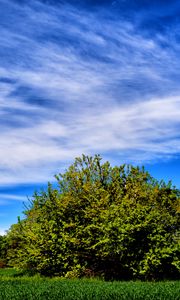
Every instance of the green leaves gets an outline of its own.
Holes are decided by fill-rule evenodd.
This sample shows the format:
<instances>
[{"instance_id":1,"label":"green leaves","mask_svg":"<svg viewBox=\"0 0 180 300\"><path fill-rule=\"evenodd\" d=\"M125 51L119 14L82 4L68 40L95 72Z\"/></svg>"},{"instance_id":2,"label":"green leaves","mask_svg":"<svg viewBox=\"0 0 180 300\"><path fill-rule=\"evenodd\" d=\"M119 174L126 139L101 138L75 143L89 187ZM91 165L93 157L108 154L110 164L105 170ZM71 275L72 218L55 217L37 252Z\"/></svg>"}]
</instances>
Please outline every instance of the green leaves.
<instances>
[{"instance_id":1,"label":"green leaves","mask_svg":"<svg viewBox=\"0 0 180 300\"><path fill-rule=\"evenodd\" d=\"M36 192L25 214L26 218L12 227L7 237L9 244L8 256L10 264L36 270L43 274L50 275L56 274L67 277L80 276L91 274L102 276L107 279L126 279L133 278L148 279L175 278L179 276L179 270L178 257L180 252L179 247L179 231L180 227L179 214L180 192L170 183L158 182L153 178L142 168L126 165L111 167L109 162L101 163L101 158L98 154L92 157L84 155L80 158L76 158L74 164L70 166L66 172L56 176L58 189L49 184L46 191Z\"/></svg>"}]
</instances>

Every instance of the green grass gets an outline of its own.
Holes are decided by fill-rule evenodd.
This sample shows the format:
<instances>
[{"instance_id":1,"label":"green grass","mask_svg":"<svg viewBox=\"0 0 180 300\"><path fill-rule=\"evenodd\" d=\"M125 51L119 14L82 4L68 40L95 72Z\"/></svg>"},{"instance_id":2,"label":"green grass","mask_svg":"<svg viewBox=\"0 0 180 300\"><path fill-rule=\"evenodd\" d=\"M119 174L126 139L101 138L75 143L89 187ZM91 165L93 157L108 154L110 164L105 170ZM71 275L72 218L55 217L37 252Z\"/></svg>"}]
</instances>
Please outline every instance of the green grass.
<instances>
[{"instance_id":1,"label":"green grass","mask_svg":"<svg viewBox=\"0 0 180 300\"><path fill-rule=\"evenodd\" d=\"M18 270L14 268L3 268L5 269L0 269L0 280L1 280L7 277L7 278L14 277L22 276L23 274L24 273L20 270Z\"/></svg>"},{"instance_id":2,"label":"green grass","mask_svg":"<svg viewBox=\"0 0 180 300\"><path fill-rule=\"evenodd\" d=\"M72 280L56 278L43 278L36 276L29 277L27 276L23 276L21 272L13 269L0 270L0 300L67 300L180 300L180 281L169 281L153 283L147 282L107 282L93 279L89 279Z\"/></svg>"}]
</instances>

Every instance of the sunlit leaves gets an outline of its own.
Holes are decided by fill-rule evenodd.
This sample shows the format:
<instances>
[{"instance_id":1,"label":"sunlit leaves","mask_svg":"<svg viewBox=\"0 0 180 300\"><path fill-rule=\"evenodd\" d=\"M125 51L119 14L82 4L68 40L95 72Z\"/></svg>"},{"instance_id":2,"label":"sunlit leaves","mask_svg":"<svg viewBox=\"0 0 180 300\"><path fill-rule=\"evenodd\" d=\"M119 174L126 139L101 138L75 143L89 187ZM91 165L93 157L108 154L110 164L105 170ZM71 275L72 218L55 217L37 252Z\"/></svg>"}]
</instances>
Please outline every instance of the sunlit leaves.
<instances>
[{"instance_id":1,"label":"sunlit leaves","mask_svg":"<svg viewBox=\"0 0 180 300\"><path fill-rule=\"evenodd\" d=\"M102 163L99 154L92 157L83 155L81 158L77 158L64 174L60 174L56 176L58 189L49 184L46 192L35 193L30 205L26 211L26 218L12 227L8 234L9 246L8 254L10 264L27 268L31 268L47 275L56 274L67 277L83 276L89 272L107 279L118 278L125 279L134 278L147 279L176 278L179 273L179 231L180 227L179 212L179 205L180 193L171 183L159 182L154 179L142 168L126 165L111 167L109 162Z\"/></svg>"}]
</instances>

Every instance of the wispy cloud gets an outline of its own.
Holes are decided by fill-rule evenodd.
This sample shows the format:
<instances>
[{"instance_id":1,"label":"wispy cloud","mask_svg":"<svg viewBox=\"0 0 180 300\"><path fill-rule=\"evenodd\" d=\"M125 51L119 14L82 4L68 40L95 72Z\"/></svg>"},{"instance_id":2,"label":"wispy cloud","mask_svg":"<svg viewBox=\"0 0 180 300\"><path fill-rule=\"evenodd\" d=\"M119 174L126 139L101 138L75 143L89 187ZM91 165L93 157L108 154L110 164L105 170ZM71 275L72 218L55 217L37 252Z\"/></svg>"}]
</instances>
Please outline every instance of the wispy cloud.
<instances>
[{"instance_id":1,"label":"wispy cloud","mask_svg":"<svg viewBox=\"0 0 180 300\"><path fill-rule=\"evenodd\" d=\"M66 4L59 6L51 6L34 1L23 6L11 1L1 1L0 5L5 14L0 23L1 28L0 45L0 126L1 130L0 153L0 185L7 184L41 182L46 181L66 163L82 153L101 153L110 158L113 152L123 161L129 161L133 162L157 160L178 155L180 150L179 131L180 127L179 44L175 41L179 24L162 34L158 32L153 36L148 36L138 28L138 15L133 22L126 21L122 18L115 18L100 9L93 13L78 9Z\"/></svg>"},{"instance_id":2,"label":"wispy cloud","mask_svg":"<svg viewBox=\"0 0 180 300\"><path fill-rule=\"evenodd\" d=\"M6 234L6 230L4 229L0 229L0 235L2 236Z\"/></svg>"},{"instance_id":3,"label":"wispy cloud","mask_svg":"<svg viewBox=\"0 0 180 300\"><path fill-rule=\"evenodd\" d=\"M2 200L7 200L14 201L12 200L19 201L26 201L27 199L23 196L15 194L9 194L3 193L5 194L1 193L0 194L0 200L4 199Z\"/></svg>"}]
</instances>

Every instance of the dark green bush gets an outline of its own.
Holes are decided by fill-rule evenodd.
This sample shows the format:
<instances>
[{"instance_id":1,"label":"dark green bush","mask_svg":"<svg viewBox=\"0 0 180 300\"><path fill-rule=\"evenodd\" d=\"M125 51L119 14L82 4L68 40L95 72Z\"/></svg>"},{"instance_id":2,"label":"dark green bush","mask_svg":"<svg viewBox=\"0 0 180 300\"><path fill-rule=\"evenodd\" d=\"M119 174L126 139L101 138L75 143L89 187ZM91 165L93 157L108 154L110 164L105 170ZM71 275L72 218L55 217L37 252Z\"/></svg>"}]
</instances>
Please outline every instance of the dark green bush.
<instances>
[{"instance_id":1,"label":"dark green bush","mask_svg":"<svg viewBox=\"0 0 180 300\"><path fill-rule=\"evenodd\" d=\"M153 178L142 168L123 165L119 167L111 167L108 161L102 165L100 156L90 157L84 156L76 159L74 164L62 175L56 176L58 187L54 188L49 184L47 191L35 193L31 203L25 212L25 219L12 226L7 236L9 247L8 254L9 264L25 269L37 271L45 275L57 275L69 278L88 276L99 276L108 280L115 279L156 279L178 278L180 269L179 260L180 249L179 244L179 230L180 226L179 211L180 192L170 183L159 182Z\"/></svg>"}]
</instances>

